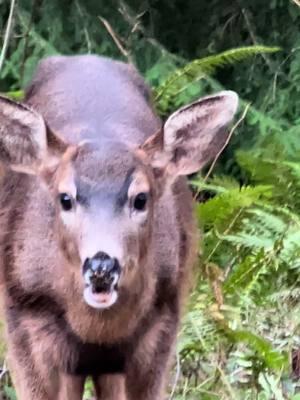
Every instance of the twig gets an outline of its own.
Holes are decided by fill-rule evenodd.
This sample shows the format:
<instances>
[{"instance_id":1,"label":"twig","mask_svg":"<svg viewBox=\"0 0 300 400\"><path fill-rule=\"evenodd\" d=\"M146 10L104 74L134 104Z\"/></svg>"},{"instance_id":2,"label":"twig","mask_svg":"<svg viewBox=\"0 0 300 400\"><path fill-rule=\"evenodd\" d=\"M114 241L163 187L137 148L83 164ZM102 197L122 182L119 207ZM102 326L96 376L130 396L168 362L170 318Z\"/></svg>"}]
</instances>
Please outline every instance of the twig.
<instances>
[{"instance_id":1,"label":"twig","mask_svg":"<svg viewBox=\"0 0 300 400\"><path fill-rule=\"evenodd\" d=\"M272 87L272 99L274 103L275 101L276 92L278 77L280 72L281 67L293 56L296 51L300 50L300 47L295 47L297 48L293 48L286 58L280 63L278 67L276 73L275 71ZM300 5L300 0L296 0L298 1L299 1L299 7ZM286 77L285 77L286 79L288 78Z\"/></svg>"},{"instance_id":2,"label":"twig","mask_svg":"<svg viewBox=\"0 0 300 400\"><path fill-rule=\"evenodd\" d=\"M241 208L234 217L228 226L222 234L222 236L227 235L230 231L241 214L244 210L244 208ZM221 239L220 238L208 256L205 260L204 263L207 264L210 260L216 251L223 240ZM227 274L228 276L228 271L229 270L225 271L225 275Z\"/></svg>"},{"instance_id":3,"label":"twig","mask_svg":"<svg viewBox=\"0 0 300 400\"><path fill-rule=\"evenodd\" d=\"M241 8L241 11L245 20L246 25L248 29L249 33L250 36L254 45L258 45L258 43L256 39L255 34L253 29L247 12L245 8ZM272 67L270 61L267 56L263 53L261 53L261 55L264 60L269 68L272 70Z\"/></svg>"},{"instance_id":4,"label":"twig","mask_svg":"<svg viewBox=\"0 0 300 400\"><path fill-rule=\"evenodd\" d=\"M228 25L237 17L238 17L238 13L234 13L225 23L222 29L221 30L221 34L222 36L225 35L225 31L226 31Z\"/></svg>"},{"instance_id":5,"label":"twig","mask_svg":"<svg viewBox=\"0 0 300 400\"><path fill-rule=\"evenodd\" d=\"M29 36L32 26L34 18L35 10L38 0L34 0L31 9L31 13L29 22L28 27L24 35L24 47L22 60L20 70L20 79L21 85L23 82L24 74L26 58L27 56L28 48Z\"/></svg>"},{"instance_id":6,"label":"twig","mask_svg":"<svg viewBox=\"0 0 300 400\"><path fill-rule=\"evenodd\" d=\"M86 40L88 52L90 54L92 52L92 48L91 41L89 35L84 18L83 12L79 3L78 0L76 0L75 3L79 13L83 21L83 29Z\"/></svg>"},{"instance_id":7,"label":"twig","mask_svg":"<svg viewBox=\"0 0 300 400\"><path fill-rule=\"evenodd\" d=\"M235 399L236 398L233 392L233 390L230 383L225 374L222 368L218 365L216 367L220 375L220 377L222 381L227 389L227 392L230 397L228 398L233 399Z\"/></svg>"},{"instance_id":8,"label":"twig","mask_svg":"<svg viewBox=\"0 0 300 400\"><path fill-rule=\"evenodd\" d=\"M131 57L129 53L124 47L121 42L121 40L111 26L108 21L104 18L100 16L98 16L98 17L103 24L106 29L112 38L114 42L122 54L128 61L128 62L132 63Z\"/></svg>"},{"instance_id":9,"label":"twig","mask_svg":"<svg viewBox=\"0 0 300 400\"><path fill-rule=\"evenodd\" d=\"M129 41L131 35L137 32L139 32L145 41L147 41L152 46L160 51L163 55L167 55L171 59L181 64L185 64L187 61L180 56L172 53L168 50L158 41L154 38L149 36L142 24L140 20L143 15L147 12L151 12L151 9L142 11L142 12L135 16L130 15L128 4L126 4L122 1L120 1L120 6L118 9L124 20L131 28L130 32L128 36Z\"/></svg>"},{"instance_id":10,"label":"twig","mask_svg":"<svg viewBox=\"0 0 300 400\"><path fill-rule=\"evenodd\" d=\"M296 5L300 7L300 0L292 0Z\"/></svg>"},{"instance_id":11,"label":"twig","mask_svg":"<svg viewBox=\"0 0 300 400\"><path fill-rule=\"evenodd\" d=\"M217 161L224 150L230 141L233 134L236 129L241 123L245 118L249 108L250 108L250 104L251 103L247 104L242 115L238 121L236 122L229 133L229 134L226 141L214 159L206 175L203 180L204 183L206 183L214 168ZM201 191L201 185L197 190L194 196L194 201L198 197Z\"/></svg>"},{"instance_id":12,"label":"twig","mask_svg":"<svg viewBox=\"0 0 300 400\"><path fill-rule=\"evenodd\" d=\"M0 370L0 379L1 381L8 372L8 369L7 369L5 361L4 362L2 368Z\"/></svg>"},{"instance_id":13,"label":"twig","mask_svg":"<svg viewBox=\"0 0 300 400\"><path fill-rule=\"evenodd\" d=\"M16 0L11 0L9 15L8 19L5 33L4 40L0 56L0 73L1 73L7 50L10 37L13 19L15 4Z\"/></svg>"},{"instance_id":14,"label":"twig","mask_svg":"<svg viewBox=\"0 0 300 400\"><path fill-rule=\"evenodd\" d=\"M172 400L173 396L174 396L179 379L181 370L180 365L180 357L178 351L176 351L176 372L172 389L171 393L169 397L169 400Z\"/></svg>"},{"instance_id":15,"label":"twig","mask_svg":"<svg viewBox=\"0 0 300 400\"><path fill-rule=\"evenodd\" d=\"M145 34L145 30L141 23L140 19L147 11L145 10L138 14L134 16L133 17L130 13L128 4L127 4L122 1L120 1L120 6L118 10L123 17L126 22L131 26L131 34L137 31L141 33L143 35Z\"/></svg>"},{"instance_id":16,"label":"twig","mask_svg":"<svg viewBox=\"0 0 300 400\"><path fill-rule=\"evenodd\" d=\"M210 167L204 179L204 182L206 182L213 170L217 161L224 150L228 144L234 132L241 123L245 118L249 109L250 105L250 104L251 103L247 104L241 117L234 125L231 130L227 138L225 143L217 154Z\"/></svg>"}]
</instances>

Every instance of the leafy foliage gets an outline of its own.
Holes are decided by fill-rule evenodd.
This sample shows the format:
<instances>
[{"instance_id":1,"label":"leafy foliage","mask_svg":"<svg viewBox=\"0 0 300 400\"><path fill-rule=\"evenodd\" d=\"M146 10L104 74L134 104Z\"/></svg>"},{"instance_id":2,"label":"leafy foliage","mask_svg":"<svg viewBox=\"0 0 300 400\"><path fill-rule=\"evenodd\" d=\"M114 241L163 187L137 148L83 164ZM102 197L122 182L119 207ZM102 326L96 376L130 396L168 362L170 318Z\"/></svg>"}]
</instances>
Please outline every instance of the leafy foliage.
<instances>
[{"instance_id":1,"label":"leafy foliage","mask_svg":"<svg viewBox=\"0 0 300 400\"><path fill-rule=\"evenodd\" d=\"M211 198L205 202L197 205L197 212L205 233L202 263L205 279L199 281L198 295L192 302L192 311L193 323L186 322L188 327L183 336L190 335L192 344L182 350L183 361L187 359L187 348L194 361L208 357L209 373L200 379L204 382L214 375L213 389L218 393L227 392L229 398L242 398L241 391L248 398L259 396L267 396L261 398L288 398L298 391L298 382L291 372L290 360L292 349L299 347L299 317L294 318L299 312L299 270L300 240L299 202L282 201L291 197L290 189L299 184L299 168L297 163L272 157L264 159L261 154L259 160L254 158L251 150L251 155L245 152L239 154L239 161L247 167L247 171L255 179L251 186L240 186L237 181L214 177L209 183L204 183L200 178L191 182L198 189L209 191ZM263 168L270 158L272 162L272 168L267 169ZM205 387L207 391L211 391L210 382ZM196 311L203 316L196 319ZM198 331L190 330L193 325ZM216 362L221 357L223 363ZM210 367L217 363L215 369ZM204 304L199 309L199 303Z\"/></svg>"},{"instance_id":2,"label":"leafy foliage","mask_svg":"<svg viewBox=\"0 0 300 400\"><path fill-rule=\"evenodd\" d=\"M47 55L91 52L133 61L153 88L155 102L162 116L201 95L224 87L235 90L240 94L242 108L250 102L251 106L229 145L208 178L192 177L191 185L198 200L195 212L204 235L199 262L200 278L183 323L178 348L175 384L170 389L177 400L286 399L299 400L299 370L297 360L300 344L299 323L300 277L300 168L299 164L300 138L299 122L300 108L299 86L300 68L300 9L293 1L273 0L268 2L239 0L235 2L215 0L208 2L119 0L109 2L102 0L18 0L14 10L14 21L4 65L1 71L0 91L19 99L39 59ZM0 30L3 38L11 3L0 0ZM9 376L4 370L1 374L1 386L4 397L15 399ZM92 392L88 381L85 397L90 399ZM110 23L110 33L98 16ZM122 53L115 44L116 37Z\"/></svg>"},{"instance_id":3,"label":"leafy foliage","mask_svg":"<svg viewBox=\"0 0 300 400\"><path fill-rule=\"evenodd\" d=\"M272 47L260 46L252 46L239 48L228 50L218 54L194 60L183 67L177 69L163 82L156 88L154 90L154 100L161 113L169 112L172 107L182 105L179 103L172 104L172 99L176 98L182 92L188 88L188 86L202 79L207 75L211 75L216 72L216 68L227 67L257 54L277 52L280 48Z\"/></svg>"}]
</instances>

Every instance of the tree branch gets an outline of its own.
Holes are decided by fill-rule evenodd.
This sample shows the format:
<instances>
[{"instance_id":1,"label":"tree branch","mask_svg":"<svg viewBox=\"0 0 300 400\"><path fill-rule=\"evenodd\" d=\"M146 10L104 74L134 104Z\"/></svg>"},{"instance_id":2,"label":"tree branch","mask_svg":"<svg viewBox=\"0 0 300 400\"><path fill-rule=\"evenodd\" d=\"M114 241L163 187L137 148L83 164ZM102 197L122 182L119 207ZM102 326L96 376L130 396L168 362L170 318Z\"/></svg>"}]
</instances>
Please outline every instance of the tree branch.
<instances>
[{"instance_id":1,"label":"tree branch","mask_svg":"<svg viewBox=\"0 0 300 400\"><path fill-rule=\"evenodd\" d=\"M8 19L5 33L4 40L0 56L0 72L1 72L4 62L7 50L10 37L13 19L14 11L16 2L15 0L11 0L9 15Z\"/></svg>"}]
</instances>

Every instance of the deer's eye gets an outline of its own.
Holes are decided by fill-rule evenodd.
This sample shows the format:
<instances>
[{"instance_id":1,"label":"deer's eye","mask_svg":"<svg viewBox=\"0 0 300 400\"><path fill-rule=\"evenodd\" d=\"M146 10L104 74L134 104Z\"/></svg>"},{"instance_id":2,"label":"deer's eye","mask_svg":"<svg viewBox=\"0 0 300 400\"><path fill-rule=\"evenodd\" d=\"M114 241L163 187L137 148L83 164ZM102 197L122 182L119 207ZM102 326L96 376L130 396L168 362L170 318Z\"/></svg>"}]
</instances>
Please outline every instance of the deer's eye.
<instances>
[{"instance_id":1,"label":"deer's eye","mask_svg":"<svg viewBox=\"0 0 300 400\"><path fill-rule=\"evenodd\" d=\"M59 195L59 199L62 209L65 211L70 211L73 207L73 200L71 196L66 193L62 193Z\"/></svg>"},{"instance_id":2,"label":"deer's eye","mask_svg":"<svg viewBox=\"0 0 300 400\"><path fill-rule=\"evenodd\" d=\"M138 211L142 211L145 210L147 204L148 198L148 194L143 192L140 193L135 196L133 204L134 209Z\"/></svg>"}]
</instances>

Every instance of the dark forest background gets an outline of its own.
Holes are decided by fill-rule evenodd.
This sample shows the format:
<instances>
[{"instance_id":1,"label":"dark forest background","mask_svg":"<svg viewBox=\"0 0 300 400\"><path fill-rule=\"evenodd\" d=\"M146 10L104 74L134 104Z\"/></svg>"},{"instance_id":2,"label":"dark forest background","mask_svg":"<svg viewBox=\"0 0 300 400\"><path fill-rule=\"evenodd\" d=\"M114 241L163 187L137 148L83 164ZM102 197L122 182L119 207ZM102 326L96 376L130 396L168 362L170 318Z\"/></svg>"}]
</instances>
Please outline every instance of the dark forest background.
<instances>
[{"instance_id":1,"label":"dark forest background","mask_svg":"<svg viewBox=\"0 0 300 400\"><path fill-rule=\"evenodd\" d=\"M191 186L198 201L194 206L204 238L199 246L199 278L183 323L170 384L170 398L178 400L207 399L253 399L265 400L300 399L300 160L300 3L296 0L213 0L209 1L191 0L106 1L102 0L0 0L0 93L22 99L22 90L29 81L39 60L45 55L95 53L133 62L153 89L153 100L162 117L198 97L224 88L235 90L241 97L240 112L228 146L220 156L198 176L190 177ZM3 341L3 369L0 375L3 398L15 399L5 364L5 345ZM86 399L92 395L89 383L86 388Z\"/></svg>"}]
</instances>

